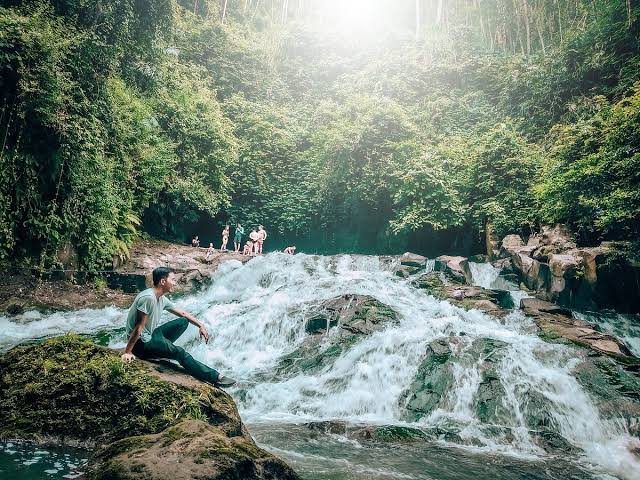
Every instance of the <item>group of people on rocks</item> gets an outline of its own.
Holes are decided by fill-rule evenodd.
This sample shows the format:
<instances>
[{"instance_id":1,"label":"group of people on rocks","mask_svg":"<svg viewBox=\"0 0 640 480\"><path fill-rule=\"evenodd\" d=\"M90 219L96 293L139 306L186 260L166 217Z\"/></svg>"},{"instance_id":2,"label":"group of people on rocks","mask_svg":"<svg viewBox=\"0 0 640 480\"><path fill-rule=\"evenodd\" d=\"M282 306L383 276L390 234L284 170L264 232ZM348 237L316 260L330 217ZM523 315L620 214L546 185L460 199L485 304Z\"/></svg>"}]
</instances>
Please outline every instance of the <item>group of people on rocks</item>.
<instances>
[{"instance_id":1,"label":"group of people on rocks","mask_svg":"<svg viewBox=\"0 0 640 480\"><path fill-rule=\"evenodd\" d=\"M267 237L267 233L262 225L252 229L241 251L242 244L245 231L241 224L237 222L234 234L234 252L244 255L262 255L264 243ZM222 235L222 241L219 252L227 252L227 246L230 234L230 226L226 225L223 230ZM210 242L205 257L206 261L212 256L215 251L214 244ZM201 242L197 234L192 240L191 247L199 247ZM291 254L295 254L296 246L289 246L284 249L284 253Z\"/></svg>"}]
</instances>

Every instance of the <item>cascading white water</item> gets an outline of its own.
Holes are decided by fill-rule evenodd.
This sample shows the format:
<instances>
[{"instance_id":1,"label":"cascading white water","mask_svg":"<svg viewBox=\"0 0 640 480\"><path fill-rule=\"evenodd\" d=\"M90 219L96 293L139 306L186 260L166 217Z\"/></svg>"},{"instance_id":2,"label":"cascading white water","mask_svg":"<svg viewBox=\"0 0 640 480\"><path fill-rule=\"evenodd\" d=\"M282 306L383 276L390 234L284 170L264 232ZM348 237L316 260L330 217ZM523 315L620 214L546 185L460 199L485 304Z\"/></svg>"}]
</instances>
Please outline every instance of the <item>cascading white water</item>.
<instances>
[{"instance_id":1,"label":"cascading white water","mask_svg":"<svg viewBox=\"0 0 640 480\"><path fill-rule=\"evenodd\" d=\"M531 296L528 292L518 289L516 285L510 282L506 281L500 277L500 270L495 267L490 263L481 263L469 262L469 266L472 276L472 284L478 286L489 289L499 289L508 290L512 298L515 308L519 308L522 298L530 298Z\"/></svg>"},{"instance_id":2,"label":"cascading white water","mask_svg":"<svg viewBox=\"0 0 640 480\"><path fill-rule=\"evenodd\" d=\"M426 274L433 272L435 269L436 260L434 259L427 259L425 263L425 268L424 272L420 272Z\"/></svg>"},{"instance_id":3,"label":"cascading white water","mask_svg":"<svg viewBox=\"0 0 640 480\"><path fill-rule=\"evenodd\" d=\"M635 314L622 314L614 312L574 312L575 317L601 327L603 331L617 337L622 340L633 354L640 357L640 315Z\"/></svg>"},{"instance_id":4,"label":"cascading white water","mask_svg":"<svg viewBox=\"0 0 640 480\"><path fill-rule=\"evenodd\" d=\"M196 330L192 328L179 340L197 358L240 380L237 401L243 417L249 424L294 423L311 420L341 419L355 423L402 424L399 399L414 377L430 341L453 336L457 342L453 356L455 381L444 402L418 425L453 430L480 451L503 453L527 458L545 455L534 443L525 423L522 406L527 396L534 393L542 398L559 434L584 451L587 459L606 471L627 479L636 478L640 463L629 451L629 445L640 446L619 423L603 419L589 396L571 374L577 358L571 347L546 343L538 337L530 320L517 311L501 320L476 311L464 311L444 301L438 301L395 276L377 257L350 256L326 257L276 254L253 259L245 265L235 261L225 262L214 275L212 286L204 292L178 300L177 305L192 312L205 322L211 333L210 344L199 343ZM324 301L347 293L370 295L394 309L398 315L398 323L365 337L318 372L264 380L264 374L272 372L282 357L298 348L305 339L305 312ZM473 341L480 338L499 340L505 344L498 366L499 378L505 393L502 402L506 414L500 427L513 433L509 437L487 430L471 407L479 386L482 365L467 354ZM28 333L49 334L54 326L78 330L85 327L89 317L94 330L124 322L125 310L114 309L97 312L75 312L56 317L44 317L27 325ZM118 337L112 346L123 346L124 338ZM0 318L1 322L12 324L12 320Z\"/></svg>"},{"instance_id":5,"label":"cascading white water","mask_svg":"<svg viewBox=\"0 0 640 480\"><path fill-rule=\"evenodd\" d=\"M500 271L490 263L484 263L468 262L469 268L472 274L472 282L474 285L489 289L493 287L494 282L498 279Z\"/></svg>"}]
</instances>

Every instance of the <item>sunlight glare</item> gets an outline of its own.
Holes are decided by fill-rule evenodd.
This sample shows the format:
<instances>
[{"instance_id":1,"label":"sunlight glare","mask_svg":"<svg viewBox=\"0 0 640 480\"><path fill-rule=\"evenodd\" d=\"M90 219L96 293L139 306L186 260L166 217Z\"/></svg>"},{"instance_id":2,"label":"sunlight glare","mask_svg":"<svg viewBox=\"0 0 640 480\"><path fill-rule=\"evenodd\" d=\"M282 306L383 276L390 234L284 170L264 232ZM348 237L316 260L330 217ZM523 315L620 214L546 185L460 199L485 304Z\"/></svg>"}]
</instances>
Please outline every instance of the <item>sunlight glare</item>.
<instances>
[{"instance_id":1,"label":"sunlight glare","mask_svg":"<svg viewBox=\"0 0 640 480\"><path fill-rule=\"evenodd\" d=\"M390 27L388 20L387 4L382 0L325 0L318 6L323 29L339 35L357 39L382 33Z\"/></svg>"}]
</instances>

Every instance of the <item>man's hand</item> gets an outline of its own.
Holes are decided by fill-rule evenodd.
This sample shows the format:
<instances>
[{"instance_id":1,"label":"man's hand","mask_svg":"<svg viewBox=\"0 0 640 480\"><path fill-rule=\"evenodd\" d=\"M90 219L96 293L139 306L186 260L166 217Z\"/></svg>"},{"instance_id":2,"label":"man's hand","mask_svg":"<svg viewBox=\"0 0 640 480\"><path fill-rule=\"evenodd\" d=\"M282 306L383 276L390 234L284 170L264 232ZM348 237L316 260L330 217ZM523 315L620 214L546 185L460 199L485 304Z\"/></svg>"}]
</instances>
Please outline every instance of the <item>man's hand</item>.
<instances>
[{"instance_id":1,"label":"man's hand","mask_svg":"<svg viewBox=\"0 0 640 480\"><path fill-rule=\"evenodd\" d=\"M130 353L125 353L121 355L121 359L124 363L128 363L132 362L136 358L134 354Z\"/></svg>"},{"instance_id":2,"label":"man's hand","mask_svg":"<svg viewBox=\"0 0 640 480\"><path fill-rule=\"evenodd\" d=\"M203 326L205 325L201 325L199 329L199 331L200 337L204 339L207 344L209 340L209 335L207 329Z\"/></svg>"}]
</instances>

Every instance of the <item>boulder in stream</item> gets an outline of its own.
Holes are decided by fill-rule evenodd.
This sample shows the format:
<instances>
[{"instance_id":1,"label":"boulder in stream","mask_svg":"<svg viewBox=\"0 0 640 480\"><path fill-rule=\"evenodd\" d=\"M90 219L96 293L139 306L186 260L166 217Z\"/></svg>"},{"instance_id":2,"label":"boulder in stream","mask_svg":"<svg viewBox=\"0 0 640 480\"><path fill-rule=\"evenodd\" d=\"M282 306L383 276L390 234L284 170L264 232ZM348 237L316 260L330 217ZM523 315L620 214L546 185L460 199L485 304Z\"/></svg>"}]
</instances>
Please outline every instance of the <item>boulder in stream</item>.
<instances>
[{"instance_id":1,"label":"boulder in stream","mask_svg":"<svg viewBox=\"0 0 640 480\"><path fill-rule=\"evenodd\" d=\"M194 379L169 363L161 364L137 360L131 364L124 364L120 358L120 352L98 346L76 335L64 335L39 344L16 347L0 357L0 438L14 438L37 441L43 443L83 446L95 452L89 463L90 478L117 480L140 478L167 480L198 478L295 479L300 478L283 461L256 446L241 420L233 399L223 391Z\"/></svg>"},{"instance_id":2,"label":"boulder in stream","mask_svg":"<svg viewBox=\"0 0 640 480\"><path fill-rule=\"evenodd\" d=\"M397 322L397 314L393 309L369 295L345 294L328 300L311 308L305 321L305 330L310 334L305 340L300 347L282 358L276 370L276 374L293 374L300 371L310 372L318 370L331 362L363 337L386 328L389 324Z\"/></svg>"}]
</instances>

